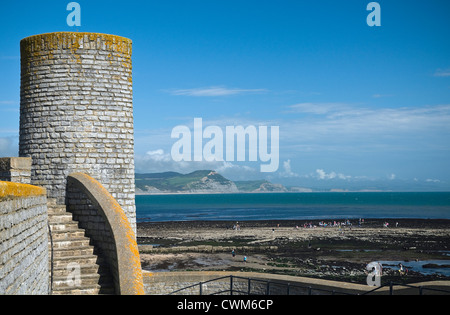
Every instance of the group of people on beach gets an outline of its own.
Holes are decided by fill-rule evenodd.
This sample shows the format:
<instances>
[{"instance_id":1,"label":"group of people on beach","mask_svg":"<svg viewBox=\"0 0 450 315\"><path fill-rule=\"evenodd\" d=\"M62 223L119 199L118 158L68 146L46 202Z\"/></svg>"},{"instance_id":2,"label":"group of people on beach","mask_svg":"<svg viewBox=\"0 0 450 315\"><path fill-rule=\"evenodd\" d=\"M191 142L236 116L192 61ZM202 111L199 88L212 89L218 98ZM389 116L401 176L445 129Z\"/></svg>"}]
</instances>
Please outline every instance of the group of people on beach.
<instances>
[{"instance_id":1,"label":"group of people on beach","mask_svg":"<svg viewBox=\"0 0 450 315\"><path fill-rule=\"evenodd\" d=\"M237 257L236 256L236 250L234 249L233 248L231 253L233 258ZM243 257L243 262L246 263L247 261L247 257L245 254Z\"/></svg>"},{"instance_id":2,"label":"group of people on beach","mask_svg":"<svg viewBox=\"0 0 450 315\"><path fill-rule=\"evenodd\" d=\"M387 221L383 223L383 227L388 228L389 228L390 225L389 222L388 223ZM397 222L396 221L395 227L398 227L399 223Z\"/></svg>"},{"instance_id":3,"label":"group of people on beach","mask_svg":"<svg viewBox=\"0 0 450 315\"><path fill-rule=\"evenodd\" d=\"M330 220L329 222L321 221L318 224L318 226L323 228L332 227L342 228L343 227L350 227L350 230L353 225L348 218L347 220L340 222L342 221L336 221L336 220L332 222ZM317 225L313 224L313 222L307 222L302 225L303 228L317 228ZM364 219L360 218L358 221L358 227L362 227L364 224ZM388 228L390 225L390 223L386 221L383 223L383 227ZM399 222L395 222L395 227L399 226ZM296 229L299 229L299 226L297 224Z\"/></svg>"},{"instance_id":4,"label":"group of people on beach","mask_svg":"<svg viewBox=\"0 0 450 315\"><path fill-rule=\"evenodd\" d=\"M383 274L383 265L379 262L373 262L367 265L367 270L372 271L372 274L375 276L380 276L380 278ZM406 267L401 263L400 263L397 265L398 269L397 271L400 276L407 276L409 271L407 267Z\"/></svg>"},{"instance_id":5,"label":"group of people on beach","mask_svg":"<svg viewBox=\"0 0 450 315\"><path fill-rule=\"evenodd\" d=\"M348 219L342 222L338 221L329 222L327 223L323 221L319 222L319 226L322 227L333 227L352 226L352 223Z\"/></svg>"},{"instance_id":6,"label":"group of people on beach","mask_svg":"<svg viewBox=\"0 0 450 315\"><path fill-rule=\"evenodd\" d=\"M334 222L329 221L329 222L320 221L318 224L319 227L325 227L323 228L330 227L338 227L338 228L346 226L352 227L352 223L348 219L342 222L338 221L332 221ZM302 227L305 228L317 228L317 225L316 225L311 222L306 222L308 223L304 223ZM297 224L296 229L299 229L299 227Z\"/></svg>"}]
</instances>

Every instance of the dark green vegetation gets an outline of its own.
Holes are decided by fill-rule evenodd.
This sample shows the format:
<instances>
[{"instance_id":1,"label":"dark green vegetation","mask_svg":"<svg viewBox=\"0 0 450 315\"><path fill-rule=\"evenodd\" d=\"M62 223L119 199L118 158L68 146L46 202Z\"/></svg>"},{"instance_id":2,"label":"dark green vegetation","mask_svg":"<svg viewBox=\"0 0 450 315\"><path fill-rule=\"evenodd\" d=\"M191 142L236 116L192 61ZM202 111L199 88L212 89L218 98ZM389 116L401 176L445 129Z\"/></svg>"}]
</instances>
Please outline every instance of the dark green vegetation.
<instances>
[{"instance_id":1,"label":"dark green vegetation","mask_svg":"<svg viewBox=\"0 0 450 315\"><path fill-rule=\"evenodd\" d=\"M283 192L288 190L281 185L273 184L266 180L246 181L240 181L234 182L224 177L220 174L212 170L200 170L187 174L183 174L175 172L170 172L143 174L136 174L135 179L136 187L143 192L153 192L158 191L166 193L194 192L198 191L225 192L245 192Z\"/></svg>"},{"instance_id":2,"label":"dark green vegetation","mask_svg":"<svg viewBox=\"0 0 450 315\"><path fill-rule=\"evenodd\" d=\"M212 180L221 184L228 184L232 182L230 181L214 171L208 170L201 171L196 171L189 174L182 174L174 172L170 172L147 174L136 174L136 187L142 190L147 190L147 187L153 187L159 190L171 192L188 191L199 186L200 183L206 179Z\"/></svg>"}]
</instances>

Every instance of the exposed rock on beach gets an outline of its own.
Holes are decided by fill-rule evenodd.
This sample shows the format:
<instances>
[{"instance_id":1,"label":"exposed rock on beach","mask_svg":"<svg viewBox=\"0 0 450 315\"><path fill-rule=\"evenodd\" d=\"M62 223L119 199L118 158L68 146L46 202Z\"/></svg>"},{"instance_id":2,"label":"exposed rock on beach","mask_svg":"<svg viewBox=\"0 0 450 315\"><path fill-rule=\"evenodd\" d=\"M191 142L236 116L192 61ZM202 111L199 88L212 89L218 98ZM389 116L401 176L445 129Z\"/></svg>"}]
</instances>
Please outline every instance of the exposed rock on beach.
<instances>
[{"instance_id":1,"label":"exposed rock on beach","mask_svg":"<svg viewBox=\"0 0 450 315\"><path fill-rule=\"evenodd\" d=\"M358 219L349 222L330 220L308 222L304 221L257 221L235 222L213 221L148 223L138 223L138 240L143 268L154 272L165 271L199 270L252 271L314 277L337 280L365 283L367 275L366 266L373 261L390 261L394 262L423 261L429 271L435 265L450 265L450 220L378 219L370 219L360 225ZM406 282L450 279L450 277L440 273L422 273L410 266L407 275L401 277L395 265L386 267L383 271L383 279ZM449 262L437 264L434 262L443 260Z\"/></svg>"}]
</instances>

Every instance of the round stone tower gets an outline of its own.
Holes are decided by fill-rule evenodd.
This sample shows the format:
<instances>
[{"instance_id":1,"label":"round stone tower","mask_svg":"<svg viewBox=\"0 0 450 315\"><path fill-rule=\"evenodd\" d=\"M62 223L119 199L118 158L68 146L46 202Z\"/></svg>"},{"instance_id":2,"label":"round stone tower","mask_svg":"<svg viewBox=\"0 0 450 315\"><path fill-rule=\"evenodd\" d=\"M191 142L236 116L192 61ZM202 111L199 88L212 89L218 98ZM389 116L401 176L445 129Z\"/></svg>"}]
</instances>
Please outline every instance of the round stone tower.
<instances>
[{"instance_id":1,"label":"round stone tower","mask_svg":"<svg viewBox=\"0 0 450 315\"><path fill-rule=\"evenodd\" d=\"M32 157L31 184L46 187L49 198L55 198L58 204L65 204L67 176L72 173L83 172L98 180L122 206L134 230L136 226L134 169L134 139L132 85L132 41L119 36L91 33L76 33L62 32L38 35L26 38L21 41L21 96L19 153L21 157Z\"/></svg>"}]
</instances>

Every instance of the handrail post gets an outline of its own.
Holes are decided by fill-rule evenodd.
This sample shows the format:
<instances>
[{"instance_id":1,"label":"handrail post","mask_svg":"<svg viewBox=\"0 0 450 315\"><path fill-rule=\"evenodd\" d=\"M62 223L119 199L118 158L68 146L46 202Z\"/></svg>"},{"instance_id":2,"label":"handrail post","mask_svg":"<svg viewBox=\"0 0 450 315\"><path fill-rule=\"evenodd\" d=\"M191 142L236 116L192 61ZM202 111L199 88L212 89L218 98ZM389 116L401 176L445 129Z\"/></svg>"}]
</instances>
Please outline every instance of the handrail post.
<instances>
[{"instance_id":1,"label":"handrail post","mask_svg":"<svg viewBox=\"0 0 450 315\"><path fill-rule=\"evenodd\" d=\"M389 291L391 296L392 294L393 296L393 284L391 281L389 285L390 287Z\"/></svg>"},{"instance_id":2,"label":"handrail post","mask_svg":"<svg viewBox=\"0 0 450 315\"><path fill-rule=\"evenodd\" d=\"M248 278L248 295L252 294L251 293L251 278Z\"/></svg>"},{"instance_id":3,"label":"handrail post","mask_svg":"<svg viewBox=\"0 0 450 315\"><path fill-rule=\"evenodd\" d=\"M230 279L230 295L233 295L233 277L231 274Z\"/></svg>"},{"instance_id":4,"label":"handrail post","mask_svg":"<svg viewBox=\"0 0 450 315\"><path fill-rule=\"evenodd\" d=\"M204 283L200 282L199 285L199 295L202 296L203 295L202 292L203 291L202 288L202 284Z\"/></svg>"}]
</instances>

